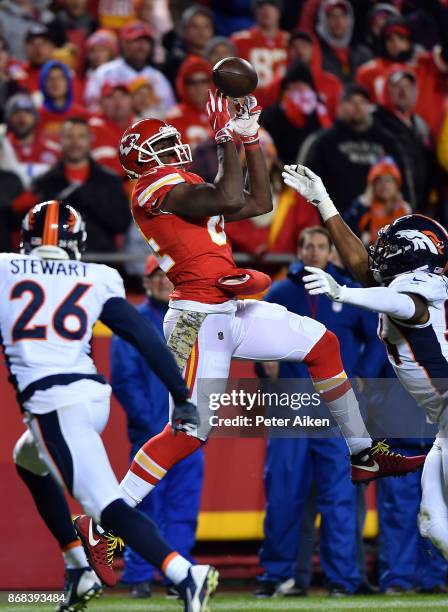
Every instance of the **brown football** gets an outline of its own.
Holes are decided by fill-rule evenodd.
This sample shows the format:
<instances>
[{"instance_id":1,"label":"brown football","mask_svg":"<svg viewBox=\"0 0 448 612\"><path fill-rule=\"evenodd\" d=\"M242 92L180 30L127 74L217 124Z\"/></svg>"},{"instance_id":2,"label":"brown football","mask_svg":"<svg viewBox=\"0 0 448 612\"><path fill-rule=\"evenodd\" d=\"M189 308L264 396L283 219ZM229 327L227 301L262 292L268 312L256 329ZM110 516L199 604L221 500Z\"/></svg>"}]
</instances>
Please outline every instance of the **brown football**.
<instances>
[{"instance_id":1,"label":"brown football","mask_svg":"<svg viewBox=\"0 0 448 612\"><path fill-rule=\"evenodd\" d=\"M213 80L216 87L224 94L229 97L238 98L248 95L256 89L258 82L257 73L251 64L246 60L236 57L227 57L216 63L213 69Z\"/></svg>"}]
</instances>

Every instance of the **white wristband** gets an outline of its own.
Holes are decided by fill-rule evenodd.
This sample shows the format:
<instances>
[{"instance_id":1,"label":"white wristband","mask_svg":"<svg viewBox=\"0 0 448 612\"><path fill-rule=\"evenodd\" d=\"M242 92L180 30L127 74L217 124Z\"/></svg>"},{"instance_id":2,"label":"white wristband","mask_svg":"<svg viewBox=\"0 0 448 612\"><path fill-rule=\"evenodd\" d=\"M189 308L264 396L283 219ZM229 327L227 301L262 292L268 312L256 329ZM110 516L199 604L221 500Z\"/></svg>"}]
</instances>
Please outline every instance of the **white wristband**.
<instances>
[{"instance_id":1,"label":"white wristband","mask_svg":"<svg viewBox=\"0 0 448 612\"><path fill-rule=\"evenodd\" d=\"M318 209L321 216L324 222L325 222L332 217L338 215L339 213L330 197L328 197L318 204Z\"/></svg>"}]
</instances>

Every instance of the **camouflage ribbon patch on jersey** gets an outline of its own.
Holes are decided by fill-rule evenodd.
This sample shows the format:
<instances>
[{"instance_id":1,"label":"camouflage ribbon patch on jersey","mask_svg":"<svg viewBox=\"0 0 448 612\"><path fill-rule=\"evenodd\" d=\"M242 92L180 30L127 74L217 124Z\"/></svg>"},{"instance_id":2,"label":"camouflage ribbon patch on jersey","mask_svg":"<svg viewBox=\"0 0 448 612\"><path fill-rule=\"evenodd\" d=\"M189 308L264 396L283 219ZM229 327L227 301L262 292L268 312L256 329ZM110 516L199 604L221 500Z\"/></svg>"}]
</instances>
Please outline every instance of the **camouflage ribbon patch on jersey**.
<instances>
[{"instance_id":1,"label":"camouflage ribbon patch on jersey","mask_svg":"<svg viewBox=\"0 0 448 612\"><path fill-rule=\"evenodd\" d=\"M197 338L201 326L208 313L189 311L183 311L177 321L168 341L168 346L173 353L177 364L181 372L183 371Z\"/></svg>"}]
</instances>

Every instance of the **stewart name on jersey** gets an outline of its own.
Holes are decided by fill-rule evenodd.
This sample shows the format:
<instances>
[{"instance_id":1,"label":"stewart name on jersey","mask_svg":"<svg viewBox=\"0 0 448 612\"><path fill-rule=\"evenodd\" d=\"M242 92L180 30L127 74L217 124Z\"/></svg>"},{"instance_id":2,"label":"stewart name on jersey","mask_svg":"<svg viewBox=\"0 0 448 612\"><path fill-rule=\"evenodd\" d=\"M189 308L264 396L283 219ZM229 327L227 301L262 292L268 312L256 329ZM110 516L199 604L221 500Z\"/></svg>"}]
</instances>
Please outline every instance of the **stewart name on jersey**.
<instances>
[{"instance_id":1,"label":"stewart name on jersey","mask_svg":"<svg viewBox=\"0 0 448 612\"><path fill-rule=\"evenodd\" d=\"M39 380L60 375L77 375L96 376L97 371L91 357L91 342L93 326L101 315L104 306L110 298L125 298L123 282L117 271L104 265L66 260L43 260L32 255L22 255L14 253L1 253L0 261L0 337L10 374L10 379L20 393Z\"/></svg>"},{"instance_id":2,"label":"stewart name on jersey","mask_svg":"<svg viewBox=\"0 0 448 612\"><path fill-rule=\"evenodd\" d=\"M216 285L217 278L230 273L235 269L231 248L224 231L224 217L220 215L198 219L191 219L163 211L163 201L173 187L181 183L200 184L205 182L197 175L172 166L160 166L142 175L136 184L132 198L132 213L136 223L158 260L160 268L165 271L174 286L171 298L175 300L188 300L212 304L218 304L229 300L229 295Z\"/></svg>"}]
</instances>

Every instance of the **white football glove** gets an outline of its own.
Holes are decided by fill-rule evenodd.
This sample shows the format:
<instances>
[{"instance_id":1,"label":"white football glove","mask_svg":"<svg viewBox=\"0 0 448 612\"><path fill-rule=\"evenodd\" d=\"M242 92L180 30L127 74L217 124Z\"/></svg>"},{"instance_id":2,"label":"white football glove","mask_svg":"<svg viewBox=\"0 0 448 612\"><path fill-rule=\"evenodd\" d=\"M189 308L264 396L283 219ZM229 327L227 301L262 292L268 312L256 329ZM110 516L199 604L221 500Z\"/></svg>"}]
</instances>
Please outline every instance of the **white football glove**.
<instances>
[{"instance_id":1,"label":"white football glove","mask_svg":"<svg viewBox=\"0 0 448 612\"><path fill-rule=\"evenodd\" d=\"M244 98L242 102L235 100L236 115L231 121L231 125L235 133L238 134L243 144L250 144L258 141L259 119L262 109L257 103L255 96L249 95Z\"/></svg>"},{"instance_id":2,"label":"white football glove","mask_svg":"<svg viewBox=\"0 0 448 612\"><path fill-rule=\"evenodd\" d=\"M317 207L324 221L338 214L338 212L329 196L321 178L308 168L302 165L285 165L282 174L285 184L292 188L305 198L309 202Z\"/></svg>"},{"instance_id":3,"label":"white football glove","mask_svg":"<svg viewBox=\"0 0 448 612\"><path fill-rule=\"evenodd\" d=\"M312 273L302 278L305 285L305 289L312 295L324 294L331 298L333 301L342 302L344 301L344 292L347 286L342 286L337 283L332 276L321 269L309 266L305 266L305 271Z\"/></svg>"}]
</instances>

